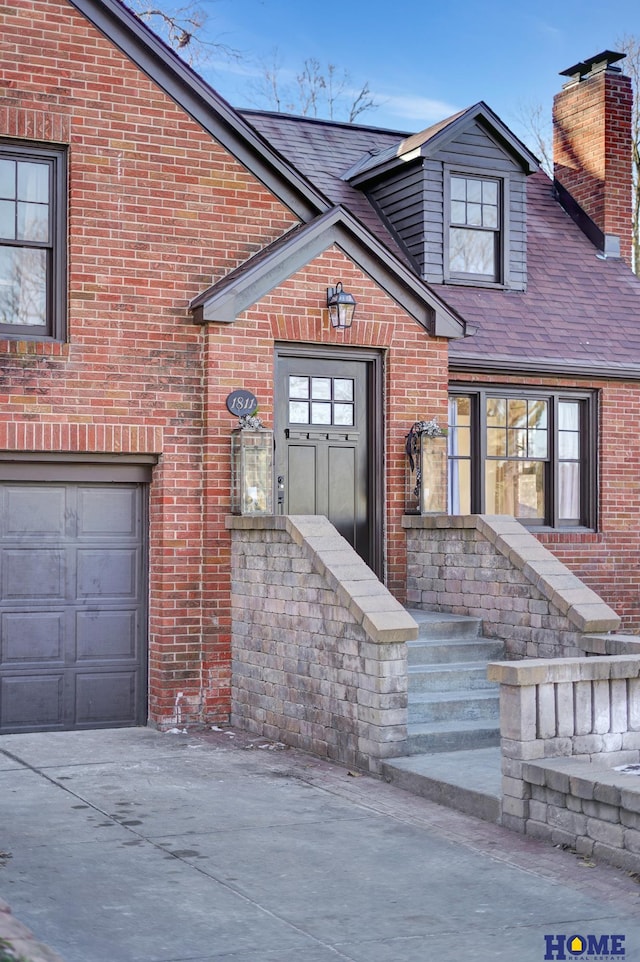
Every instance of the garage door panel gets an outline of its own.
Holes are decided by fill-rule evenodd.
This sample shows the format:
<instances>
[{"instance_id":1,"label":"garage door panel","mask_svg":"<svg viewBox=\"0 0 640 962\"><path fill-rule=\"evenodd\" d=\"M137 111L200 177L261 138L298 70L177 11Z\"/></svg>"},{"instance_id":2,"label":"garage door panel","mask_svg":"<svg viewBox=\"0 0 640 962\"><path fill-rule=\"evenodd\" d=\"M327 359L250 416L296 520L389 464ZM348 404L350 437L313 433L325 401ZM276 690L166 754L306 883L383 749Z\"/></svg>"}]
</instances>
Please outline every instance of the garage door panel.
<instances>
[{"instance_id":1,"label":"garage door panel","mask_svg":"<svg viewBox=\"0 0 640 962\"><path fill-rule=\"evenodd\" d=\"M103 611L78 612L76 626L76 656L78 662L117 660L130 659L134 661L138 659L138 619L136 610L122 611Z\"/></svg>"},{"instance_id":2,"label":"garage door panel","mask_svg":"<svg viewBox=\"0 0 640 962\"><path fill-rule=\"evenodd\" d=\"M145 487L138 482L90 479L33 481L33 471L28 479L0 481L0 732L30 731L135 725L146 721L146 616Z\"/></svg>"},{"instance_id":3,"label":"garage door panel","mask_svg":"<svg viewBox=\"0 0 640 962\"><path fill-rule=\"evenodd\" d=\"M54 548L39 549L33 548L9 548L2 552L2 597L5 602L12 603L28 599L35 602L45 600L49 602L54 599L65 601L65 551Z\"/></svg>"},{"instance_id":4,"label":"garage door panel","mask_svg":"<svg viewBox=\"0 0 640 962\"><path fill-rule=\"evenodd\" d=\"M106 671L76 674L76 726L131 724L131 720L135 713L137 678L136 670L129 671L111 672Z\"/></svg>"},{"instance_id":5,"label":"garage door panel","mask_svg":"<svg viewBox=\"0 0 640 962\"><path fill-rule=\"evenodd\" d=\"M104 488L87 487L78 489L78 538L93 538L97 536L111 538L136 538L139 525L139 501L135 487Z\"/></svg>"},{"instance_id":6,"label":"garage door panel","mask_svg":"<svg viewBox=\"0 0 640 962\"><path fill-rule=\"evenodd\" d=\"M67 492L64 486L28 485L4 485L3 534L12 539L37 541L64 536L67 517Z\"/></svg>"},{"instance_id":7,"label":"garage door panel","mask_svg":"<svg viewBox=\"0 0 640 962\"><path fill-rule=\"evenodd\" d=\"M41 730L61 728L64 726L64 675L60 672L55 673L10 674L0 679L0 724L4 732L34 730L36 727Z\"/></svg>"},{"instance_id":8,"label":"garage door panel","mask_svg":"<svg viewBox=\"0 0 640 962\"><path fill-rule=\"evenodd\" d=\"M45 663L64 663L65 610L42 612L4 612L0 619L0 665L9 667L37 663L44 667Z\"/></svg>"},{"instance_id":9,"label":"garage door panel","mask_svg":"<svg viewBox=\"0 0 640 962\"><path fill-rule=\"evenodd\" d=\"M79 548L77 554L77 597L83 599L99 599L103 602L126 599L135 599L138 594L138 576L139 554L134 548L120 549L109 548L91 549Z\"/></svg>"}]
</instances>

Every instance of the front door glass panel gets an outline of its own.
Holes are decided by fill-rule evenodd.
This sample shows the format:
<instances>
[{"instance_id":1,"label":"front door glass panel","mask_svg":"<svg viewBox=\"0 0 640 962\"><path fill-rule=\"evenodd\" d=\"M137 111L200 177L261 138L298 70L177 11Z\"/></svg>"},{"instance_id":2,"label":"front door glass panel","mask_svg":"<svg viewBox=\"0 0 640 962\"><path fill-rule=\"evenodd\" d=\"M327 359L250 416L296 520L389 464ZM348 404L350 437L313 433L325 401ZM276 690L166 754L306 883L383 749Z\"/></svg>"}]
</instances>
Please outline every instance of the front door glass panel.
<instances>
[{"instance_id":1,"label":"front door glass panel","mask_svg":"<svg viewBox=\"0 0 640 962\"><path fill-rule=\"evenodd\" d=\"M288 411L289 409L289 423L294 424L354 426L355 422L355 404L354 379L339 377L312 377L299 374L291 374L288 379L289 389Z\"/></svg>"}]
</instances>

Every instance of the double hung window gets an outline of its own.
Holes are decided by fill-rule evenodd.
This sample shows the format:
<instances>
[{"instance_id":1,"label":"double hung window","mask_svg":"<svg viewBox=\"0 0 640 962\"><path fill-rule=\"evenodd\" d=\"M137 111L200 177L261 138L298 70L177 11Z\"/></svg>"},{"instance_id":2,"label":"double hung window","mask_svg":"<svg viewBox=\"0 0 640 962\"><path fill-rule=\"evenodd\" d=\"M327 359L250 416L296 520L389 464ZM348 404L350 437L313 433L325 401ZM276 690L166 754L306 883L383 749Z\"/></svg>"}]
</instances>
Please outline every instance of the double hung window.
<instances>
[{"instance_id":1,"label":"double hung window","mask_svg":"<svg viewBox=\"0 0 640 962\"><path fill-rule=\"evenodd\" d=\"M594 397L588 393L572 395L546 391L523 392L483 388L453 394L450 400L449 433L449 509L452 514L483 513L513 515L525 524L557 527L594 526Z\"/></svg>"},{"instance_id":2,"label":"double hung window","mask_svg":"<svg viewBox=\"0 0 640 962\"><path fill-rule=\"evenodd\" d=\"M47 147L30 147L0 142L0 333L6 336L60 338L64 336L65 284L65 245L66 241L65 198L66 173L64 151Z\"/></svg>"},{"instance_id":3,"label":"double hung window","mask_svg":"<svg viewBox=\"0 0 640 962\"><path fill-rule=\"evenodd\" d=\"M450 172L448 178L447 206L448 210L448 242L447 275L449 279L485 283L502 283L503 227L503 200L504 184L500 178L496 178Z\"/></svg>"}]
</instances>

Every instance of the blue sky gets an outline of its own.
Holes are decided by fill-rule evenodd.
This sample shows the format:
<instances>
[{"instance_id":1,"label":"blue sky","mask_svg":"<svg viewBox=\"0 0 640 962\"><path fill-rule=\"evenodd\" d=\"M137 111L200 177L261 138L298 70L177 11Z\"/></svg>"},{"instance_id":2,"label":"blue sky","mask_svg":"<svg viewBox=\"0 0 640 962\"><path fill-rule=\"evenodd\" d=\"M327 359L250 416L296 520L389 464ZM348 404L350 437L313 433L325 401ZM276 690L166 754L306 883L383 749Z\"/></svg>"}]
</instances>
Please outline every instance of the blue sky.
<instances>
[{"instance_id":1,"label":"blue sky","mask_svg":"<svg viewBox=\"0 0 640 962\"><path fill-rule=\"evenodd\" d=\"M273 63L273 53L277 48L282 85L299 71L306 57L348 68L355 90L367 82L380 107L360 117L362 123L403 130L420 130L462 108L483 100L520 136L524 136L520 118L532 103L548 107L562 81L557 72L606 49L617 49L616 41L625 34L640 36L640 3L636 0L562 0L556 3L520 4L511 0L452 0L441 2L411 0L383 4L376 0L222 0L203 0L202 5L209 13L208 35L244 52L244 58L235 64L216 58L210 64L198 67L209 82L235 106L267 106L264 101L257 104L255 88L263 74L259 62Z\"/></svg>"}]
</instances>

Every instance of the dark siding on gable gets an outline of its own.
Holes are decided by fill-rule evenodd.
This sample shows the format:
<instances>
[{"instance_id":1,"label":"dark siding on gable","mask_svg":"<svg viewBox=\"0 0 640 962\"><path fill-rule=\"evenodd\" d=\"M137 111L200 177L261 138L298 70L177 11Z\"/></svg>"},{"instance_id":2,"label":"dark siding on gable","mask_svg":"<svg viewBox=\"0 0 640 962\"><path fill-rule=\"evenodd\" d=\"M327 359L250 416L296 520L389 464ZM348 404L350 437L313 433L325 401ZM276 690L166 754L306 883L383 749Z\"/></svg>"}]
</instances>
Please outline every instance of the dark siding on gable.
<instances>
[{"instance_id":1,"label":"dark siding on gable","mask_svg":"<svg viewBox=\"0 0 640 962\"><path fill-rule=\"evenodd\" d=\"M386 220L416 264L418 269L422 274L424 236L423 215L425 200L425 184L420 163L414 163L395 171L389 178L376 184L369 192L369 196Z\"/></svg>"},{"instance_id":2,"label":"dark siding on gable","mask_svg":"<svg viewBox=\"0 0 640 962\"><path fill-rule=\"evenodd\" d=\"M509 246L510 256L508 262L509 275L508 280L508 286L517 290L525 290L527 285L526 232L526 176L519 172L510 176L510 197L508 213L509 221Z\"/></svg>"},{"instance_id":3,"label":"dark siding on gable","mask_svg":"<svg viewBox=\"0 0 640 962\"><path fill-rule=\"evenodd\" d=\"M473 171L505 177L507 193L505 208L505 238L508 245L505 286L522 291L526 288L526 177L521 167L478 122L470 125L434 157L395 169L368 190L369 196L412 257L422 277L432 283L442 283L444 278L444 240L445 222L444 199L445 170Z\"/></svg>"},{"instance_id":4,"label":"dark siding on gable","mask_svg":"<svg viewBox=\"0 0 640 962\"><path fill-rule=\"evenodd\" d=\"M422 263L422 277L435 283L443 283L444 217L444 172L442 163L428 159L423 166L423 174L425 181L425 195L428 199L424 214L424 255Z\"/></svg>"},{"instance_id":5,"label":"dark siding on gable","mask_svg":"<svg viewBox=\"0 0 640 962\"><path fill-rule=\"evenodd\" d=\"M502 173L518 171L522 169L489 134L477 121L462 131L456 139L448 143L444 149L437 154L437 158L446 163L467 165Z\"/></svg>"}]
</instances>

